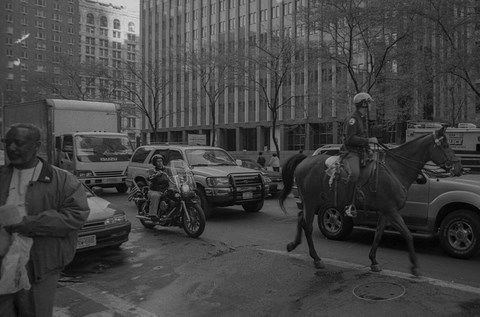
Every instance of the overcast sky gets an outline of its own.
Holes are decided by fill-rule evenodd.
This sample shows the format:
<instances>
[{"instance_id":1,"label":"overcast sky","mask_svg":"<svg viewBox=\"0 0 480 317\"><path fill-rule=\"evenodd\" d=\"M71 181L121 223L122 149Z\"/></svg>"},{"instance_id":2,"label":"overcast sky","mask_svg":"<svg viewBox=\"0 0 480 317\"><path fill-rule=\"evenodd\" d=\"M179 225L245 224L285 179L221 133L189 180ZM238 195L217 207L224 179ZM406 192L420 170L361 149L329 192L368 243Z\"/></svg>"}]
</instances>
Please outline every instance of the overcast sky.
<instances>
[{"instance_id":1,"label":"overcast sky","mask_svg":"<svg viewBox=\"0 0 480 317\"><path fill-rule=\"evenodd\" d=\"M125 6L127 10L136 12L137 14L139 11L139 0L101 0L106 2L110 2L113 4L117 4Z\"/></svg>"}]
</instances>

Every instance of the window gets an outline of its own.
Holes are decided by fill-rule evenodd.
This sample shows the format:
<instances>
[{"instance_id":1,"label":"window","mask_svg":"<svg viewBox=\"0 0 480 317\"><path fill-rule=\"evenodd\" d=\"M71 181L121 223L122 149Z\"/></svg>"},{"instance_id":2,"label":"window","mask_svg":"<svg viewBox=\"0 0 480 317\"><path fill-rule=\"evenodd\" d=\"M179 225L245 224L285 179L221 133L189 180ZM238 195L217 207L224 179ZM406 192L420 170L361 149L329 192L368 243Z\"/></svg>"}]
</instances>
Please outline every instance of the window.
<instances>
[{"instance_id":1,"label":"window","mask_svg":"<svg viewBox=\"0 0 480 317\"><path fill-rule=\"evenodd\" d=\"M27 20L26 16L22 16L21 19L21 25L26 26L27 26Z\"/></svg>"},{"instance_id":2,"label":"window","mask_svg":"<svg viewBox=\"0 0 480 317\"><path fill-rule=\"evenodd\" d=\"M104 27L107 28L108 26L108 21L106 17L107 16L101 16L100 19L100 27Z\"/></svg>"},{"instance_id":3,"label":"window","mask_svg":"<svg viewBox=\"0 0 480 317\"><path fill-rule=\"evenodd\" d=\"M127 51L134 52L136 51L136 45L132 44L127 44Z\"/></svg>"},{"instance_id":4,"label":"window","mask_svg":"<svg viewBox=\"0 0 480 317\"><path fill-rule=\"evenodd\" d=\"M250 13L250 23L251 25L256 23L256 12L252 12L254 13Z\"/></svg>"},{"instance_id":5,"label":"window","mask_svg":"<svg viewBox=\"0 0 480 317\"><path fill-rule=\"evenodd\" d=\"M134 34L128 34L127 37L128 41L130 41L135 42L136 40L136 35Z\"/></svg>"},{"instance_id":6,"label":"window","mask_svg":"<svg viewBox=\"0 0 480 317\"><path fill-rule=\"evenodd\" d=\"M59 32L61 31L61 26L58 24L53 24L53 25L52 27L54 31Z\"/></svg>"},{"instance_id":7,"label":"window","mask_svg":"<svg viewBox=\"0 0 480 317\"><path fill-rule=\"evenodd\" d=\"M55 2L53 5L54 12L55 11L60 11L60 7L59 3Z\"/></svg>"},{"instance_id":8,"label":"window","mask_svg":"<svg viewBox=\"0 0 480 317\"><path fill-rule=\"evenodd\" d=\"M43 6L45 6L45 0L36 0L36 5Z\"/></svg>"},{"instance_id":9,"label":"window","mask_svg":"<svg viewBox=\"0 0 480 317\"><path fill-rule=\"evenodd\" d=\"M99 39L99 43L101 47L105 47L108 48L108 40L104 39Z\"/></svg>"},{"instance_id":10,"label":"window","mask_svg":"<svg viewBox=\"0 0 480 317\"><path fill-rule=\"evenodd\" d=\"M13 22L13 18L11 14L7 14L6 17L6 21L9 22Z\"/></svg>"},{"instance_id":11,"label":"window","mask_svg":"<svg viewBox=\"0 0 480 317\"><path fill-rule=\"evenodd\" d=\"M100 35L104 36L108 36L108 29L102 28L100 28Z\"/></svg>"},{"instance_id":12,"label":"window","mask_svg":"<svg viewBox=\"0 0 480 317\"><path fill-rule=\"evenodd\" d=\"M150 152L151 151L143 148L138 148L133 155L131 159L132 162L139 163L143 163L147 157Z\"/></svg>"},{"instance_id":13,"label":"window","mask_svg":"<svg viewBox=\"0 0 480 317\"><path fill-rule=\"evenodd\" d=\"M96 33L95 32L95 27L91 26L88 26L87 24L86 28L86 32L92 34Z\"/></svg>"},{"instance_id":14,"label":"window","mask_svg":"<svg viewBox=\"0 0 480 317\"><path fill-rule=\"evenodd\" d=\"M45 18L46 16L45 17L45 12L43 10L39 9L37 9L36 12L36 16L38 17Z\"/></svg>"},{"instance_id":15,"label":"window","mask_svg":"<svg viewBox=\"0 0 480 317\"><path fill-rule=\"evenodd\" d=\"M312 147L316 149L317 148L322 146L323 145L328 144L332 144L333 142L333 126L332 122L328 122L324 123L320 123L310 124L311 133L310 134L310 140Z\"/></svg>"},{"instance_id":16,"label":"window","mask_svg":"<svg viewBox=\"0 0 480 317\"><path fill-rule=\"evenodd\" d=\"M89 24L93 25L95 24L94 17L92 13L88 13L86 19L86 23Z\"/></svg>"},{"instance_id":17,"label":"window","mask_svg":"<svg viewBox=\"0 0 480 317\"><path fill-rule=\"evenodd\" d=\"M12 3L11 2L7 2L6 4L5 2L5 9L11 11L12 9Z\"/></svg>"},{"instance_id":18,"label":"window","mask_svg":"<svg viewBox=\"0 0 480 317\"><path fill-rule=\"evenodd\" d=\"M44 28L45 26L45 22L42 20L36 20L35 26L38 28Z\"/></svg>"},{"instance_id":19,"label":"window","mask_svg":"<svg viewBox=\"0 0 480 317\"><path fill-rule=\"evenodd\" d=\"M61 36L62 35L54 33L53 36L53 41L59 43L62 41Z\"/></svg>"},{"instance_id":20,"label":"window","mask_svg":"<svg viewBox=\"0 0 480 317\"><path fill-rule=\"evenodd\" d=\"M114 51L116 50L112 51L112 54L113 58L120 59L121 59L121 51Z\"/></svg>"},{"instance_id":21,"label":"window","mask_svg":"<svg viewBox=\"0 0 480 317\"><path fill-rule=\"evenodd\" d=\"M128 32L135 32L135 24L133 22L129 22L128 25Z\"/></svg>"},{"instance_id":22,"label":"window","mask_svg":"<svg viewBox=\"0 0 480 317\"><path fill-rule=\"evenodd\" d=\"M60 22L61 20L61 15L57 13L53 13L53 20L56 21Z\"/></svg>"},{"instance_id":23,"label":"window","mask_svg":"<svg viewBox=\"0 0 480 317\"><path fill-rule=\"evenodd\" d=\"M46 50L46 44L43 42L37 42L36 45L36 49L39 50Z\"/></svg>"},{"instance_id":24,"label":"window","mask_svg":"<svg viewBox=\"0 0 480 317\"><path fill-rule=\"evenodd\" d=\"M306 137L305 129L305 125L296 125L294 126L287 126L287 146L288 150L299 150L304 148L305 146L305 135Z\"/></svg>"},{"instance_id":25,"label":"window","mask_svg":"<svg viewBox=\"0 0 480 317\"><path fill-rule=\"evenodd\" d=\"M121 43L117 42L112 42L112 47L115 49L121 49Z\"/></svg>"},{"instance_id":26,"label":"window","mask_svg":"<svg viewBox=\"0 0 480 317\"><path fill-rule=\"evenodd\" d=\"M120 38L121 36L121 32L117 31L114 30L113 33L113 37L116 38Z\"/></svg>"},{"instance_id":27,"label":"window","mask_svg":"<svg viewBox=\"0 0 480 317\"><path fill-rule=\"evenodd\" d=\"M117 30L121 29L120 28L120 21L117 19L115 19L113 23L113 28Z\"/></svg>"}]
</instances>

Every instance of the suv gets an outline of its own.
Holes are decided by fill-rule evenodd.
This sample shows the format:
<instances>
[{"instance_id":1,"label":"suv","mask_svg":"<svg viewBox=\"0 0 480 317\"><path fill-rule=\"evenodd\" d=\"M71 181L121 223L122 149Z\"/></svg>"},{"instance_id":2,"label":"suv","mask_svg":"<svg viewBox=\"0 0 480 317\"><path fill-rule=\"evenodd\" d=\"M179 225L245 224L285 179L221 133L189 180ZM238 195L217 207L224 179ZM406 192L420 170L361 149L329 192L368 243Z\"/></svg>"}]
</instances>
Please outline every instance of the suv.
<instances>
[{"instance_id":1,"label":"suv","mask_svg":"<svg viewBox=\"0 0 480 317\"><path fill-rule=\"evenodd\" d=\"M132 156L127 169L127 185L132 188L133 180L140 186L146 186L148 174L153 167L151 160L156 153L164 156L167 164L172 160L182 159L188 163L193 172L202 206L206 216L210 216L214 207L240 205L248 212L259 212L263 206L265 197L267 193L266 186L267 179L258 171L238 166L235 160L224 150L218 147L178 145L151 145L138 147Z\"/></svg>"},{"instance_id":2,"label":"suv","mask_svg":"<svg viewBox=\"0 0 480 317\"><path fill-rule=\"evenodd\" d=\"M430 236L438 236L441 245L445 252L451 256L459 258L469 258L475 255L480 248L480 174L469 174L458 177L450 177L446 174L442 176L431 173L427 170L419 174L417 181L413 183L408 192L405 207L399 211L412 233ZM349 236L354 227L365 228L375 228L379 217L375 211L359 211L356 218L349 218L342 212L332 207L321 211L318 215L318 226L323 235L330 239L337 240L344 240ZM318 149L313 155L325 154L330 155L338 154L341 145L329 145ZM299 198L296 186L293 187L293 194L297 201L297 207L302 209L303 205Z\"/></svg>"}]
</instances>

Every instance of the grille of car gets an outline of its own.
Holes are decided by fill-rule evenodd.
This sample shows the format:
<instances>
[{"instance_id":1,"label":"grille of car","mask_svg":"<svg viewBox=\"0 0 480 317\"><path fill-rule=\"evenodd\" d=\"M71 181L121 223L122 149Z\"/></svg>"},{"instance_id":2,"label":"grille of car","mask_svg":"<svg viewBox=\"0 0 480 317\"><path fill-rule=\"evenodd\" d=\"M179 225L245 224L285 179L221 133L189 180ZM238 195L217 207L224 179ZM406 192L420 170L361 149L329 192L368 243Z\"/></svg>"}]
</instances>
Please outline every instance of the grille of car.
<instances>
[{"instance_id":1,"label":"grille of car","mask_svg":"<svg viewBox=\"0 0 480 317\"><path fill-rule=\"evenodd\" d=\"M85 223L85 224L82 229L95 229L104 227L104 220L100 221L89 222Z\"/></svg>"},{"instance_id":2,"label":"grille of car","mask_svg":"<svg viewBox=\"0 0 480 317\"><path fill-rule=\"evenodd\" d=\"M257 185L262 185L262 181L261 176L260 174L253 174L249 175L232 175L232 178L234 186L237 187L247 186L249 187Z\"/></svg>"},{"instance_id":3,"label":"grille of car","mask_svg":"<svg viewBox=\"0 0 480 317\"><path fill-rule=\"evenodd\" d=\"M98 172L99 171L95 172L96 176L103 177L112 177L121 176L123 175L123 171L104 171Z\"/></svg>"}]
</instances>

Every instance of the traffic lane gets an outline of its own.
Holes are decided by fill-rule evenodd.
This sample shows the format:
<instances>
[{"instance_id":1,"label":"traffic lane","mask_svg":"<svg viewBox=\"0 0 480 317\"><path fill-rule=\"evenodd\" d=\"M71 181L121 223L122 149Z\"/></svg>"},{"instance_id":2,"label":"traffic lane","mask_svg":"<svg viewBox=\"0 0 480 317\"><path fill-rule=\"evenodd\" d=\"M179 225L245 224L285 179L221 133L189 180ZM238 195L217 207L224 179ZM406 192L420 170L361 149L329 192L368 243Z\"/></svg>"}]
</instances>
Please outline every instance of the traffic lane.
<instances>
[{"instance_id":1,"label":"traffic lane","mask_svg":"<svg viewBox=\"0 0 480 317\"><path fill-rule=\"evenodd\" d=\"M248 213L238 206L226 208L219 208L213 216L207 221L207 225L202 237L221 242L234 246L258 246L266 249L285 250L287 244L293 240L296 234L297 210L294 199L288 198L285 202L288 214L284 214L279 207L277 199L267 199L261 212L255 213ZM433 239L414 238L415 247L419 261L420 272L423 276L480 287L480 275L478 269L480 262L480 253L468 260L454 259L445 254L441 249L437 241ZM368 255L375 233L356 229L346 241L335 241L326 239L318 229L315 217L313 237L318 256L369 266L370 262ZM377 253L377 260L382 268L406 273L410 273L410 266L406 243L400 235L385 233ZM104 195L104 198L124 207L133 227L143 228L135 217L136 211L134 204L126 200L126 195L113 193ZM308 254L308 247L303 235L302 244L293 252L301 254ZM165 228L164 231L177 231L181 233L180 228Z\"/></svg>"},{"instance_id":2,"label":"traffic lane","mask_svg":"<svg viewBox=\"0 0 480 317\"><path fill-rule=\"evenodd\" d=\"M408 280L386 276L366 271L329 265L323 270L314 270L306 255L299 257L275 253L248 246L233 247L220 242L204 238L192 239L177 231L160 229L148 230L148 235L137 227L132 233L131 240L119 249L100 250L76 257L74 262L67 269L57 292L55 316L184 316L277 315L281 316L328 315L391 315L395 316L416 315L474 315L480 313L480 291L473 293L433 286L418 280ZM367 286L373 289L371 293L365 292Z\"/></svg>"}]
</instances>

